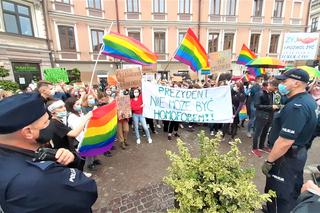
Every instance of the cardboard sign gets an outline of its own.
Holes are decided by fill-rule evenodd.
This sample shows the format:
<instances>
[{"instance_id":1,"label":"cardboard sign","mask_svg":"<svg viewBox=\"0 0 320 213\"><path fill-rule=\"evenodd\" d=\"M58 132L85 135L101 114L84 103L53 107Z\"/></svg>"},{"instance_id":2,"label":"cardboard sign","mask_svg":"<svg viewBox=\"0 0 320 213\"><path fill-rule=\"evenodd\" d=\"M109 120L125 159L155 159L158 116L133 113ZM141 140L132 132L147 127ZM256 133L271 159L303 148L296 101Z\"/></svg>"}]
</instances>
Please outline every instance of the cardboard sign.
<instances>
[{"instance_id":1,"label":"cardboard sign","mask_svg":"<svg viewBox=\"0 0 320 213\"><path fill-rule=\"evenodd\" d=\"M118 120L126 119L132 117L132 112L131 108L130 99L129 95L123 95L121 96L117 96L116 99L118 114Z\"/></svg>"},{"instance_id":2,"label":"cardboard sign","mask_svg":"<svg viewBox=\"0 0 320 213\"><path fill-rule=\"evenodd\" d=\"M69 81L68 74L65 68L49 68L44 70L44 76L45 80L46 80L52 83L58 83L63 82L68 83Z\"/></svg>"},{"instance_id":3,"label":"cardboard sign","mask_svg":"<svg viewBox=\"0 0 320 213\"><path fill-rule=\"evenodd\" d=\"M209 53L209 60L211 67L211 71L212 73L217 72L224 72L228 71L232 69L231 66L232 54L230 49L228 50L226 50L217 52Z\"/></svg>"},{"instance_id":4,"label":"cardboard sign","mask_svg":"<svg viewBox=\"0 0 320 213\"><path fill-rule=\"evenodd\" d=\"M200 89L191 89L173 88L159 85L144 81L142 87L142 91L144 106L143 113L144 117L162 120L202 123L232 123L233 117L230 85L212 88Z\"/></svg>"},{"instance_id":5,"label":"cardboard sign","mask_svg":"<svg viewBox=\"0 0 320 213\"><path fill-rule=\"evenodd\" d=\"M312 60L316 59L317 55L319 39L319 33L285 33L283 46L280 59L284 61L306 60Z\"/></svg>"},{"instance_id":6,"label":"cardboard sign","mask_svg":"<svg viewBox=\"0 0 320 213\"><path fill-rule=\"evenodd\" d=\"M141 72L139 68L131 68L129 69L118 69L116 72L116 77L118 81L120 84L120 88L123 89L128 89L134 87L141 87L141 78L142 80Z\"/></svg>"},{"instance_id":7,"label":"cardboard sign","mask_svg":"<svg viewBox=\"0 0 320 213\"><path fill-rule=\"evenodd\" d=\"M182 82L183 80L181 76L173 76L172 81L175 82Z\"/></svg>"},{"instance_id":8,"label":"cardboard sign","mask_svg":"<svg viewBox=\"0 0 320 213\"><path fill-rule=\"evenodd\" d=\"M142 68L142 73L156 73L157 71L157 64L153 64L148 66L143 65Z\"/></svg>"}]
</instances>

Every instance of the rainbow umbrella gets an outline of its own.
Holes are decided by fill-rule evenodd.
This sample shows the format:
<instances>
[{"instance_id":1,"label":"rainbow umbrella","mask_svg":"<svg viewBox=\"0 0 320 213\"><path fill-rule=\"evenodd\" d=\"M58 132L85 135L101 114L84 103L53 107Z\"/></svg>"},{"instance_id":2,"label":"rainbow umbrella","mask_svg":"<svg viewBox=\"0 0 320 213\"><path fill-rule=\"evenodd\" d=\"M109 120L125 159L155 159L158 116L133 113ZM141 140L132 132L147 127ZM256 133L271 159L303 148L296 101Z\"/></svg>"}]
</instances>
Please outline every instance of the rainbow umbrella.
<instances>
[{"instance_id":1,"label":"rainbow umbrella","mask_svg":"<svg viewBox=\"0 0 320 213\"><path fill-rule=\"evenodd\" d=\"M298 68L305 71L309 74L310 78L313 79L319 77L320 77L320 71L316 68L308 66L299 66L296 68Z\"/></svg>"},{"instance_id":2,"label":"rainbow umbrella","mask_svg":"<svg viewBox=\"0 0 320 213\"><path fill-rule=\"evenodd\" d=\"M276 58L272 57L261 57L254 59L247 63L246 66L250 67L267 68L284 68L285 66L285 64L283 62Z\"/></svg>"}]
</instances>

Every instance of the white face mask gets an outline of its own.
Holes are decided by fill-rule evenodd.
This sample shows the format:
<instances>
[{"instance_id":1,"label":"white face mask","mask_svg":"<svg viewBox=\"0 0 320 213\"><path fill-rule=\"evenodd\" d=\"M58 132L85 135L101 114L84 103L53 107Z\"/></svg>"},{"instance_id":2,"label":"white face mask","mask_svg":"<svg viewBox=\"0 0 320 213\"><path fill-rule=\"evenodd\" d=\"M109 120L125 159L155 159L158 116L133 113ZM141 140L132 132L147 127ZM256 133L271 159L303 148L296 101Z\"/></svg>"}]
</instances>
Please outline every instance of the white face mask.
<instances>
[{"instance_id":1,"label":"white face mask","mask_svg":"<svg viewBox=\"0 0 320 213\"><path fill-rule=\"evenodd\" d=\"M139 92L134 92L134 97L138 97L139 96Z\"/></svg>"}]
</instances>

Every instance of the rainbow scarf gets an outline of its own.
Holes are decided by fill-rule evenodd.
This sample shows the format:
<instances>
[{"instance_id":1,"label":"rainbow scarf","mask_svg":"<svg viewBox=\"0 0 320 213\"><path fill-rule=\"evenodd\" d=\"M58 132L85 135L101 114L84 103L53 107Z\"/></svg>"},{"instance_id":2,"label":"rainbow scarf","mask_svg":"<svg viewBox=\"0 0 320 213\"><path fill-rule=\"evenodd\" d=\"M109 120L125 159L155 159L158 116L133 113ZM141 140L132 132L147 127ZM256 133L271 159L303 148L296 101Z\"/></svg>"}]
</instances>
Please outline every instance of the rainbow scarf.
<instances>
[{"instance_id":1,"label":"rainbow scarf","mask_svg":"<svg viewBox=\"0 0 320 213\"><path fill-rule=\"evenodd\" d=\"M249 49L244 43L242 47L236 63L239 64L245 65L251 61L252 60L256 58L257 58L256 54ZM250 74L256 77L261 75L266 73L264 68L260 68L248 67L247 69Z\"/></svg>"},{"instance_id":2,"label":"rainbow scarf","mask_svg":"<svg viewBox=\"0 0 320 213\"><path fill-rule=\"evenodd\" d=\"M155 64L157 61L157 55L146 48L143 44L136 40L132 38L118 34L119 33L111 33L106 35L105 35L103 39L104 43L104 47L102 53L127 62L137 64L144 65L148 65Z\"/></svg>"},{"instance_id":3,"label":"rainbow scarf","mask_svg":"<svg viewBox=\"0 0 320 213\"><path fill-rule=\"evenodd\" d=\"M247 110L246 105L243 105L239 113L239 118L240 120L244 120L244 119L248 118Z\"/></svg>"},{"instance_id":4,"label":"rainbow scarf","mask_svg":"<svg viewBox=\"0 0 320 213\"><path fill-rule=\"evenodd\" d=\"M117 127L117 112L116 103L114 100L112 103L103 106L93 110L93 115L88 124L85 132L84 137L79 147L80 156L96 156L104 153L105 152L110 150L114 142L116 137Z\"/></svg>"},{"instance_id":5,"label":"rainbow scarf","mask_svg":"<svg viewBox=\"0 0 320 213\"><path fill-rule=\"evenodd\" d=\"M204 49L201 45L198 39L192 30L189 28L177 51L176 52L176 56L175 54L174 58L185 64L189 65L192 70L196 72L204 68L207 69L209 66L208 57Z\"/></svg>"}]
</instances>

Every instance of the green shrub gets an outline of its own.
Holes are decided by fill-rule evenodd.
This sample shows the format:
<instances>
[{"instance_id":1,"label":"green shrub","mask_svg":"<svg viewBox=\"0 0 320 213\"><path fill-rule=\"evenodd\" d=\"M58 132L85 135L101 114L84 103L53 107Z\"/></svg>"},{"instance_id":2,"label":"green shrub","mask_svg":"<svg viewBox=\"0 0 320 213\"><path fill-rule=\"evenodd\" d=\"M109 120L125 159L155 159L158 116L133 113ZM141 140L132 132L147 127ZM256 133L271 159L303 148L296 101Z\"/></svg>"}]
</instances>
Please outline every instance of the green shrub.
<instances>
[{"instance_id":1,"label":"green shrub","mask_svg":"<svg viewBox=\"0 0 320 213\"><path fill-rule=\"evenodd\" d=\"M15 92L19 89L19 85L15 82L8 80L0 80L0 88L4 90L9 91Z\"/></svg>"},{"instance_id":2,"label":"green shrub","mask_svg":"<svg viewBox=\"0 0 320 213\"><path fill-rule=\"evenodd\" d=\"M171 163L168 169L168 175L164 178L164 182L173 187L175 194L175 198L179 205L179 208L169 210L169 212L193 213L202 212L223 212L244 213L253 212L258 209L262 209L262 202L269 201L271 197L276 195L273 191L266 194L260 194L256 186L252 180L255 176L255 172L253 168L242 168L241 165L244 161L244 157L241 154L236 144L241 142L237 139L229 152L225 153L220 153L219 148L221 140L221 133L217 134L211 141L202 131L199 135L200 153L200 157L192 157L184 142L178 140L177 144L179 152L177 153L166 151Z\"/></svg>"}]
</instances>

